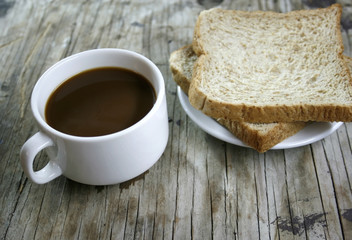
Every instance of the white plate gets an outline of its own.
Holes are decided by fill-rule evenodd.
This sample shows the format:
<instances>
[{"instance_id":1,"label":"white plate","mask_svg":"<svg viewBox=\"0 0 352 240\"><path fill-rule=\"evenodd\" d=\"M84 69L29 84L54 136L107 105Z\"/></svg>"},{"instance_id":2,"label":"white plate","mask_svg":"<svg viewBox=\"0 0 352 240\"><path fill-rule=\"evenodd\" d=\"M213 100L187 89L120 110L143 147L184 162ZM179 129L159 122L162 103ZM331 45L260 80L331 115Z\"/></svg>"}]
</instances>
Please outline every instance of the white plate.
<instances>
[{"instance_id":1,"label":"white plate","mask_svg":"<svg viewBox=\"0 0 352 240\"><path fill-rule=\"evenodd\" d=\"M212 136L229 143L234 144L239 146L248 147L248 146L236 137L223 126L213 119L205 115L201 112L192 107L189 102L187 95L182 91L180 87L177 87L177 94L181 104L186 113L199 127ZM332 133L338 129L343 123L341 122L315 122L310 124L296 134L286 139L270 149L284 149L297 147L307 145L320 140L324 138Z\"/></svg>"}]
</instances>

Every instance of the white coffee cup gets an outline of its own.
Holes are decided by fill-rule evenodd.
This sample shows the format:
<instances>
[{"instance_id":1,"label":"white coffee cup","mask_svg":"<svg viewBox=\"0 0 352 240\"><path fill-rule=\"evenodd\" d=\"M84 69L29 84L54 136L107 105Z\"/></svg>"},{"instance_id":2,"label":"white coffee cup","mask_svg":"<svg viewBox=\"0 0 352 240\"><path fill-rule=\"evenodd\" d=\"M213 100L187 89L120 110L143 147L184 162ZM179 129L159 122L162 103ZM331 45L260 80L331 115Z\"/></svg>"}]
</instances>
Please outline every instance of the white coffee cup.
<instances>
[{"instance_id":1,"label":"white coffee cup","mask_svg":"<svg viewBox=\"0 0 352 240\"><path fill-rule=\"evenodd\" d=\"M31 106L34 117L39 127L39 132L26 141L21 150L21 164L25 173L31 181L40 184L48 182L61 175L78 182L93 185L104 185L115 184L129 180L141 174L147 170L160 158L164 151L168 140L168 121L164 79L158 68L146 57L131 51L119 49L95 49L75 54L60 61L47 70L40 78L34 87L31 98ZM145 76L152 84L156 93L156 100L154 105L147 115L134 125L118 132L108 135L93 137L81 137L69 135L58 131L48 125L45 119L45 109L46 103L52 92L62 83L69 78L83 71L98 67L119 67L131 70ZM33 163L36 155L44 148L49 156L49 161L46 166L35 172L33 168Z\"/></svg>"}]
</instances>

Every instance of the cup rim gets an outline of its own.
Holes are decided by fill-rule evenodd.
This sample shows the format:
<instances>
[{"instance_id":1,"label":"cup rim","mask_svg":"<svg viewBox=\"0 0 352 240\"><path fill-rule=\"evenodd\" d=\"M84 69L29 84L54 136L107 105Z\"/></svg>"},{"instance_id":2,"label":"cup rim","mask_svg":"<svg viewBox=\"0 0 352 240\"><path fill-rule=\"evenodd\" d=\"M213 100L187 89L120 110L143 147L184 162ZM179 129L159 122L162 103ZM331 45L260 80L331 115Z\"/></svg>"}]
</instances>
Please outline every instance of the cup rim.
<instances>
[{"instance_id":1,"label":"cup rim","mask_svg":"<svg viewBox=\"0 0 352 240\"><path fill-rule=\"evenodd\" d=\"M144 56L136 52L129 50L125 49L113 48L99 48L97 49L93 49L80 52L64 58L57 62L46 70L39 78L34 87L32 91L31 100L31 107L34 117L40 126L41 128L40 130L61 138L66 139L73 141L86 141L90 142L97 141L106 140L127 134L142 126L146 122L157 112L160 108L165 97L165 86L164 79L158 67L151 60ZM44 80L47 75L56 68L68 61L74 58L80 57L83 55L91 54L98 52L112 52L118 54L126 54L130 55L135 58L139 58L149 66L155 73L158 80L159 88L157 93L156 91L156 100L153 106L149 112L140 120L136 123L120 131L114 133L98 136L77 136L64 133L57 130L50 126L41 115L38 108L37 104L39 95L38 94L38 89Z\"/></svg>"}]
</instances>

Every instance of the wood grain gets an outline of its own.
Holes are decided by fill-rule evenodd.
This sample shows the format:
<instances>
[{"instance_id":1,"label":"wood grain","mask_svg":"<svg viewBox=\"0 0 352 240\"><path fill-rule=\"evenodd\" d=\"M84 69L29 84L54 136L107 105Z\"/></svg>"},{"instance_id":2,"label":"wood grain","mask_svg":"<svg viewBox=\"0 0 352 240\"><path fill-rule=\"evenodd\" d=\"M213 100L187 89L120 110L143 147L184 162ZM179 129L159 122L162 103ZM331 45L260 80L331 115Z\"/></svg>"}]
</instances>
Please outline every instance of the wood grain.
<instances>
[{"instance_id":1,"label":"wood grain","mask_svg":"<svg viewBox=\"0 0 352 240\"><path fill-rule=\"evenodd\" d=\"M195 22L199 12L210 7L219 6L227 9L287 11L328 6L336 1L302 0L241 0L155 1L131 0L117 1L88 1L2 0L0 4L0 165L0 239L352 239L352 123L346 123L330 136L313 144L293 149L269 151L261 155L254 150L228 144L208 135L189 119L177 99L176 88L169 69L168 60L171 52L191 42ZM61 176L46 185L35 185L26 178L19 164L19 151L24 142L38 130L30 109L30 96L33 86L44 71L62 58L84 50L105 47L129 49L145 55L157 64L165 79L167 95L170 135L168 145L161 159L144 174L130 181L116 185L98 187L79 184ZM346 55L352 56L352 6L349 0L337 1L343 5L342 32ZM34 167L39 170L49 159L43 152L35 160Z\"/></svg>"}]
</instances>

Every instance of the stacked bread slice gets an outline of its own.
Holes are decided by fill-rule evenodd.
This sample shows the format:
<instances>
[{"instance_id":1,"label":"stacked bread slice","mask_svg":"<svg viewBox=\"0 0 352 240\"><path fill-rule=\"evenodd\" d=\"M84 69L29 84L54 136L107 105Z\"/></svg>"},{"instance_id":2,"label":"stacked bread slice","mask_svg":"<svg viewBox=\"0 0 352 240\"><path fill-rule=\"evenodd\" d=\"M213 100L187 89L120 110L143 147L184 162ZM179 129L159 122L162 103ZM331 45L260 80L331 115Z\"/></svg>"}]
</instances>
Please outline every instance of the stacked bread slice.
<instances>
[{"instance_id":1,"label":"stacked bread slice","mask_svg":"<svg viewBox=\"0 0 352 240\"><path fill-rule=\"evenodd\" d=\"M175 80L189 96L190 103L197 109L217 120L244 142L260 152L264 152L301 129L310 121L352 121L352 81L347 62L351 63L351 59L343 56L343 46L340 28L341 5L335 4L330 7L323 9L294 11L289 13L279 13L258 11L250 12L231 10L213 9L201 12L198 18L195 29L193 43L172 53L170 57L170 65Z\"/></svg>"}]
</instances>

